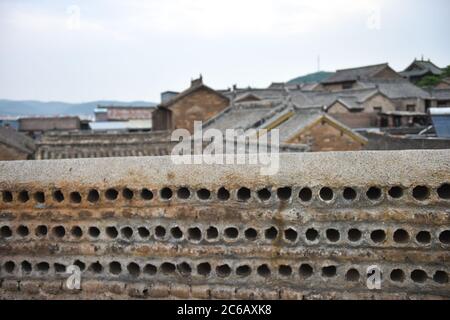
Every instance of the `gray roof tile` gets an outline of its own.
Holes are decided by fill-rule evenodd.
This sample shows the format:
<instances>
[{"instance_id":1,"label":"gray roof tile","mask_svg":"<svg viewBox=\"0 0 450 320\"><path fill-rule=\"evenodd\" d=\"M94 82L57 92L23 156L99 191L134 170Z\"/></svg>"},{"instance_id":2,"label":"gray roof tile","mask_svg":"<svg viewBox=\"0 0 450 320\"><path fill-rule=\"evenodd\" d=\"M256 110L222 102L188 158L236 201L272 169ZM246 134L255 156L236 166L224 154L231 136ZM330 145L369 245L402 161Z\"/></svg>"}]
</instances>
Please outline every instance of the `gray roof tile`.
<instances>
[{"instance_id":1,"label":"gray roof tile","mask_svg":"<svg viewBox=\"0 0 450 320\"><path fill-rule=\"evenodd\" d=\"M368 79L379 72L388 67L388 63L383 64L353 68L347 69L337 70L335 74L332 75L328 78L321 82L323 83L328 84L343 82L347 82Z\"/></svg>"}]
</instances>

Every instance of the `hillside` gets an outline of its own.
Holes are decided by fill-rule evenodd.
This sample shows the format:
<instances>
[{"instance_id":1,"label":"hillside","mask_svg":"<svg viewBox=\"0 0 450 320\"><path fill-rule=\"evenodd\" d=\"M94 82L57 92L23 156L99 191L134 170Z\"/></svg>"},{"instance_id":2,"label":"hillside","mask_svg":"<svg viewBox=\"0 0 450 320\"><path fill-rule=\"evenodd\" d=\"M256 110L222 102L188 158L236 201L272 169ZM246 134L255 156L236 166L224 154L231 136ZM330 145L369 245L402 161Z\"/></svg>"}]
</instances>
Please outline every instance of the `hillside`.
<instances>
[{"instance_id":1,"label":"hillside","mask_svg":"<svg viewBox=\"0 0 450 320\"><path fill-rule=\"evenodd\" d=\"M287 84L293 84L312 83L321 82L333 74L333 72L329 72L322 71L314 73L298 77L287 82Z\"/></svg>"}]
</instances>

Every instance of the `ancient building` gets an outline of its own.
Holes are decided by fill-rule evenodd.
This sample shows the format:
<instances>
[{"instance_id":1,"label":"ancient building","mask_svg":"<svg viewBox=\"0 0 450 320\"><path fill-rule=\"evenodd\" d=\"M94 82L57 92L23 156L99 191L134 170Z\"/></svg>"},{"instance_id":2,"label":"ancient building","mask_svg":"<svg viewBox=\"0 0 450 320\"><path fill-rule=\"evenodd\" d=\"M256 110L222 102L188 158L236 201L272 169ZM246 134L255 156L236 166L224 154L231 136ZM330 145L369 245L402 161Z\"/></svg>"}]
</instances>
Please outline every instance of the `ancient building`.
<instances>
[{"instance_id":1,"label":"ancient building","mask_svg":"<svg viewBox=\"0 0 450 320\"><path fill-rule=\"evenodd\" d=\"M431 89L430 92L430 99L429 106L432 107L450 107L450 88L446 89L439 89L435 88L437 89Z\"/></svg>"},{"instance_id":2,"label":"ancient building","mask_svg":"<svg viewBox=\"0 0 450 320\"><path fill-rule=\"evenodd\" d=\"M450 149L450 138L440 138L435 135L431 138L425 135L412 134L406 135L398 135L390 134L387 132L363 132L362 134L368 139L368 143L364 146L363 150L417 150L446 149Z\"/></svg>"},{"instance_id":3,"label":"ancient building","mask_svg":"<svg viewBox=\"0 0 450 320\"><path fill-rule=\"evenodd\" d=\"M229 105L229 99L219 92L214 90L203 84L202 77L192 81L190 88L180 93L161 103L153 113L153 130L157 131L162 130L172 130L180 128L193 132L194 121L206 121L224 109Z\"/></svg>"},{"instance_id":4,"label":"ancient building","mask_svg":"<svg viewBox=\"0 0 450 320\"><path fill-rule=\"evenodd\" d=\"M25 160L31 158L35 151L36 147L34 141L30 138L12 128L8 127L0 127L0 161L5 160Z\"/></svg>"},{"instance_id":5,"label":"ancient building","mask_svg":"<svg viewBox=\"0 0 450 320\"><path fill-rule=\"evenodd\" d=\"M385 112L403 111L415 113L420 112L425 113L426 109L429 104L430 94L427 92L400 77L395 80L359 80L355 89L351 89L336 91L328 91L318 86L316 90L310 90L306 91L301 88L294 88L286 86L282 88L254 89L256 88L234 88L233 90L221 91L236 103L246 102L271 101L285 100L288 96L299 108L322 105L327 112L336 116L335 118L352 128L358 128L379 127L380 123L379 114Z\"/></svg>"},{"instance_id":6,"label":"ancient building","mask_svg":"<svg viewBox=\"0 0 450 320\"><path fill-rule=\"evenodd\" d=\"M327 113L333 114L340 113L353 113L360 112L371 113L375 113L391 111L395 111L395 106L392 102L388 97L378 90L372 90L371 92L364 94L358 94L363 91L358 92L354 95L345 94L341 96L336 97L336 100L327 106L326 109Z\"/></svg>"},{"instance_id":7,"label":"ancient building","mask_svg":"<svg viewBox=\"0 0 450 320\"><path fill-rule=\"evenodd\" d=\"M389 98L394 105L396 111L416 112L426 112L427 107L426 105L427 101L430 97L429 93L406 80L373 80L371 81L361 81L360 83L367 88L377 88L382 93Z\"/></svg>"},{"instance_id":8,"label":"ancient building","mask_svg":"<svg viewBox=\"0 0 450 320\"><path fill-rule=\"evenodd\" d=\"M16 116L0 116L0 127L10 127L16 130L18 130L19 126L18 117Z\"/></svg>"},{"instance_id":9,"label":"ancient building","mask_svg":"<svg viewBox=\"0 0 450 320\"><path fill-rule=\"evenodd\" d=\"M173 149L180 141L171 141L171 137L170 132L160 131L148 133L144 132L136 132L132 133L122 132L83 132L49 133L44 135L40 141L36 143L37 148L34 154L34 159L42 160L47 159L99 158L118 157L159 156L170 155ZM301 144L282 144L278 147L280 152L302 152L309 151L309 146ZM203 149L209 145L208 141L202 142ZM246 154L251 149L246 146L245 147Z\"/></svg>"},{"instance_id":10,"label":"ancient building","mask_svg":"<svg viewBox=\"0 0 450 320\"><path fill-rule=\"evenodd\" d=\"M437 89L450 89L450 76L449 78L445 78L440 81L435 87Z\"/></svg>"},{"instance_id":11,"label":"ancient building","mask_svg":"<svg viewBox=\"0 0 450 320\"><path fill-rule=\"evenodd\" d=\"M55 132L45 134L37 144L37 149L35 153L35 159L59 159L82 158L124 157L135 156L154 156L169 155L175 143L170 142L170 137L168 132L158 132L154 133L140 132L131 133L123 132L80 132L65 132L61 133Z\"/></svg>"},{"instance_id":12,"label":"ancient building","mask_svg":"<svg viewBox=\"0 0 450 320\"><path fill-rule=\"evenodd\" d=\"M289 108L286 112L276 115L267 121L261 128L269 130L269 136L272 129L279 129L279 134L280 142L288 144L303 144L309 146L309 151L315 152L320 151L348 151L361 150L364 146L368 142L366 138L355 132L337 120L323 112L322 108L315 107L307 108L299 108L295 107Z\"/></svg>"},{"instance_id":13,"label":"ancient building","mask_svg":"<svg viewBox=\"0 0 450 320\"><path fill-rule=\"evenodd\" d=\"M322 81L320 86L315 89L317 90L338 91L362 88L358 81L383 80L397 80L403 78L386 63L377 65L346 69L338 70L328 78Z\"/></svg>"},{"instance_id":14,"label":"ancient building","mask_svg":"<svg viewBox=\"0 0 450 320\"><path fill-rule=\"evenodd\" d=\"M95 111L96 121L117 121L140 120L152 120L152 114L156 107L146 106L98 106Z\"/></svg>"},{"instance_id":15,"label":"ancient building","mask_svg":"<svg viewBox=\"0 0 450 320\"><path fill-rule=\"evenodd\" d=\"M19 118L19 131L24 132L32 136L38 136L45 132L52 131L73 131L80 130L81 126L80 118L73 116L56 116L52 117L23 117Z\"/></svg>"},{"instance_id":16,"label":"ancient building","mask_svg":"<svg viewBox=\"0 0 450 320\"><path fill-rule=\"evenodd\" d=\"M432 108L430 109L430 113L432 120L434 128L436 132L437 137L442 138L450 139L450 111L450 107L448 108ZM449 146L450 144L450 140L449 141Z\"/></svg>"},{"instance_id":17,"label":"ancient building","mask_svg":"<svg viewBox=\"0 0 450 320\"><path fill-rule=\"evenodd\" d=\"M420 60L415 59L405 70L400 73L403 77L414 83L416 83L422 79L427 76L440 76L443 72L443 70L437 66L432 62L430 60L426 61L423 58Z\"/></svg>"},{"instance_id":18,"label":"ancient building","mask_svg":"<svg viewBox=\"0 0 450 320\"><path fill-rule=\"evenodd\" d=\"M170 298L232 299L450 299L449 268L450 225L448 215L450 196L450 151L419 151L283 154L280 158L280 170L273 176L260 176L260 165L176 165L167 157L96 159L54 161L0 162L0 298L5 299L147 299ZM80 270L80 286L67 286L68 278L75 274L73 270Z\"/></svg>"},{"instance_id":19,"label":"ancient building","mask_svg":"<svg viewBox=\"0 0 450 320\"><path fill-rule=\"evenodd\" d=\"M245 131L258 128L266 123L270 119L275 116L282 114L289 108L289 104L282 100L263 100L265 101L251 102L253 101L247 102L234 103L217 115L204 123L204 128L207 129L213 128L218 129L224 132L228 129L241 130Z\"/></svg>"},{"instance_id":20,"label":"ancient building","mask_svg":"<svg viewBox=\"0 0 450 320\"><path fill-rule=\"evenodd\" d=\"M397 73L386 64L340 70L325 80L318 86L314 89L315 91L338 92L345 90L366 89L372 89L376 90L389 100L381 101L380 98L378 104L371 107L381 108L385 111L426 112L426 101L430 98L429 93L416 86L407 80L403 79L401 75ZM393 104L396 110L390 110Z\"/></svg>"}]
</instances>

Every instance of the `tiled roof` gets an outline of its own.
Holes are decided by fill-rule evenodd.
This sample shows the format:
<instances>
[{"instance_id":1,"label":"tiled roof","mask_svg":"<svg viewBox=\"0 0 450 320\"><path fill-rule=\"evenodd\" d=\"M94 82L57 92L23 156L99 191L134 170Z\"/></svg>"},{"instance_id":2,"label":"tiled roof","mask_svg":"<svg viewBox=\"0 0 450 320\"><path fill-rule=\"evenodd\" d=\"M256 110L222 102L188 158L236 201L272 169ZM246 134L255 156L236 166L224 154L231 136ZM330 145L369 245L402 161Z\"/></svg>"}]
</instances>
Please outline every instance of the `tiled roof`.
<instances>
[{"instance_id":1,"label":"tiled roof","mask_svg":"<svg viewBox=\"0 0 450 320\"><path fill-rule=\"evenodd\" d=\"M62 134L47 134L43 136L42 141L38 144L38 148L35 155L36 159L55 159L78 158L124 157L131 156L154 156L169 155L174 144L170 140L167 132L149 133L91 133L76 132L72 133L66 132Z\"/></svg>"},{"instance_id":2,"label":"tiled roof","mask_svg":"<svg viewBox=\"0 0 450 320\"><path fill-rule=\"evenodd\" d=\"M327 84L337 83L342 82L348 82L361 80L368 79L379 72L388 67L387 63L382 64L349 69L337 70L335 74L332 75L328 78L321 82Z\"/></svg>"},{"instance_id":3,"label":"tiled roof","mask_svg":"<svg viewBox=\"0 0 450 320\"><path fill-rule=\"evenodd\" d=\"M441 100L450 100L450 89L432 89L431 92L432 99Z\"/></svg>"},{"instance_id":4,"label":"tiled roof","mask_svg":"<svg viewBox=\"0 0 450 320\"><path fill-rule=\"evenodd\" d=\"M161 103L158 107L170 108L174 103L198 90L203 89L214 93L220 96L224 99L229 100L229 99L226 95L225 96L223 91L217 91L203 84L201 77L200 79L192 81L192 83L190 87L182 92L178 94L171 99L167 101Z\"/></svg>"},{"instance_id":5,"label":"tiled roof","mask_svg":"<svg viewBox=\"0 0 450 320\"><path fill-rule=\"evenodd\" d=\"M25 135L19 132L12 128L6 127L0 127L0 143L1 143L14 148L27 154L32 154L36 148L33 140Z\"/></svg>"},{"instance_id":6,"label":"tiled roof","mask_svg":"<svg viewBox=\"0 0 450 320\"><path fill-rule=\"evenodd\" d=\"M287 93L285 89L273 88L252 88L238 88L233 91L222 91L222 93L230 99L234 98L241 97L247 94L251 94L258 97L262 100L277 100L283 97Z\"/></svg>"},{"instance_id":7,"label":"tiled roof","mask_svg":"<svg viewBox=\"0 0 450 320\"><path fill-rule=\"evenodd\" d=\"M358 82L366 88L371 88L375 89L378 88L380 92L381 92L391 99L412 98L428 99L430 96L427 92L417 86L406 80L402 79L396 80L376 80L360 81Z\"/></svg>"},{"instance_id":8,"label":"tiled roof","mask_svg":"<svg viewBox=\"0 0 450 320\"><path fill-rule=\"evenodd\" d=\"M286 143L300 133L310 125L317 121L320 121L321 118L337 127L351 136L362 143L366 143L367 139L362 136L340 122L326 114L319 108L294 108L290 109L291 115L288 119L282 122L278 126L273 127L269 125L271 129L275 128L279 130L280 140L282 143ZM276 122L276 118L272 121Z\"/></svg>"},{"instance_id":9,"label":"tiled roof","mask_svg":"<svg viewBox=\"0 0 450 320\"><path fill-rule=\"evenodd\" d=\"M323 112L319 109L298 109L294 111L294 115L285 122L280 125L275 129L279 129L280 133L280 142L286 142L294 136L298 132L323 114Z\"/></svg>"},{"instance_id":10,"label":"tiled roof","mask_svg":"<svg viewBox=\"0 0 450 320\"><path fill-rule=\"evenodd\" d=\"M361 89L353 90L348 90L336 92L320 91L303 92L303 96L304 94L308 100L306 106L311 105L321 105L325 107L328 107L335 102L339 100L347 105L349 109L361 109L360 104L367 100L370 97L377 93L379 91L374 87L370 88Z\"/></svg>"},{"instance_id":11,"label":"tiled roof","mask_svg":"<svg viewBox=\"0 0 450 320\"><path fill-rule=\"evenodd\" d=\"M241 129L246 130L258 126L268 118L286 108L286 106L283 101L263 101L259 102L248 102L231 105L220 114L206 123L205 124L205 129L212 128L218 129L223 131L227 129Z\"/></svg>"},{"instance_id":12,"label":"tiled roof","mask_svg":"<svg viewBox=\"0 0 450 320\"><path fill-rule=\"evenodd\" d=\"M431 73L435 75L440 75L443 71L438 67L430 61L416 60L402 72L401 71L401 75L408 77L415 76L420 76L424 75L428 73Z\"/></svg>"}]
</instances>

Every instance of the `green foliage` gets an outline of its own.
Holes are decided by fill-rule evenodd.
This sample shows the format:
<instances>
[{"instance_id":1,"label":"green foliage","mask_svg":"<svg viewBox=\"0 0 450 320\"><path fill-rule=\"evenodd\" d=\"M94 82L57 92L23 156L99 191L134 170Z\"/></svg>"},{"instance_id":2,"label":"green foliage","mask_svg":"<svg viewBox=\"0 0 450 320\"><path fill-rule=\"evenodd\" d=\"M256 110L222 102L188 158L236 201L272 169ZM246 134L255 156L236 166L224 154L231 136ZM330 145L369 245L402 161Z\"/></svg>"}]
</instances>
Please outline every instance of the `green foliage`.
<instances>
[{"instance_id":1,"label":"green foliage","mask_svg":"<svg viewBox=\"0 0 450 320\"><path fill-rule=\"evenodd\" d=\"M311 83L320 82L324 80L333 74L335 73L331 72L320 71L318 72L298 77L287 82L287 84L294 84Z\"/></svg>"},{"instance_id":2,"label":"green foliage","mask_svg":"<svg viewBox=\"0 0 450 320\"><path fill-rule=\"evenodd\" d=\"M443 69L443 73L442 74L438 76L434 75L430 75L425 77L419 81L417 83L418 86L423 88L432 87L436 86L439 82L446 78L450 78L450 65Z\"/></svg>"},{"instance_id":3,"label":"green foliage","mask_svg":"<svg viewBox=\"0 0 450 320\"><path fill-rule=\"evenodd\" d=\"M441 77L439 76L434 75L430 75L423 78L419 81L417 83L418 86L421 87L425 88L426 87L433 87L437 85L441 80Z\"/></svg>"},{"instance_id":4,"label":"green foliage","mask_svg":"<svg viewBox=\"0 0 450 320\"><path fill-rule=\"evenodd\" d=\"M450 77L450 65L448 66L445 68L444 67L444 71L442 75L441 76L442 78L446 78Z\"/></svg>"}]
</instances>

